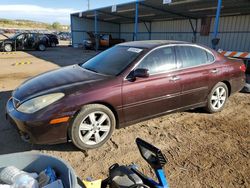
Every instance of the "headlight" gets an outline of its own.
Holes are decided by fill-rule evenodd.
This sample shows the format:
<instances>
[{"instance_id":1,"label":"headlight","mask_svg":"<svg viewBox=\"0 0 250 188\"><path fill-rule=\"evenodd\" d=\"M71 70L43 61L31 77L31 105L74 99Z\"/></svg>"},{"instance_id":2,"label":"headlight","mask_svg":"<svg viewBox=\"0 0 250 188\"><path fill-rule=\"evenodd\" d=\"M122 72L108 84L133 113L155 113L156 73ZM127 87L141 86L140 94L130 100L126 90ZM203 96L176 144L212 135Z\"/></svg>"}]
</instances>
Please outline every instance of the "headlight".
<instances>
[{"instance_id":1,"label":"headlight","mask_svg":"<svg viewBox=\"0 0 250 188\"><path fill-rule=\"evenodd\" d=\"M64 93L53 93L55 94L50 94L37 97L27 101L20 105L17 109L17 110L21 112L30 114L36 112L41 109L57 101L63 97L64 97Z\"/></svg>"}]
</instances>

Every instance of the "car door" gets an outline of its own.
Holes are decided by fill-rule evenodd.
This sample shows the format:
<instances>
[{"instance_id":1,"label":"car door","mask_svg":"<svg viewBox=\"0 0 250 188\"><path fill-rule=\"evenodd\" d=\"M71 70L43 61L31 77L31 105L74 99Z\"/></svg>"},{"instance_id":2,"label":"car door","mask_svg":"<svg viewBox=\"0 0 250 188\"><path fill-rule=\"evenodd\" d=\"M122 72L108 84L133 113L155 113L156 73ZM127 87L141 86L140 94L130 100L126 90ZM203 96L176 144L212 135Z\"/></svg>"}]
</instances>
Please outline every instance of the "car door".
<instances>
[{"instance_id":1,"label":"car door","mask_svg":"<svg viewBox=\"0 0 250 188\"><path fill-rule=\"evenodd\" d=\"M35 37L33 33L28 33L30 34L27 34L25 42L25 48L30 49L34 49L35 47Z\"/></svg>"},{"instance_id":2,"label":"car door","mask_svg":"<svg viewBox=\"0 0 250 188\"><path fill-rule=\"evenodd\" d=\"M139 64L134 70L139 68L148 69L149 71L149 78L136 78L136 80L131 81L127 79L124 80L122 88L123 112L124 114L125 122L130 122L137 121L158 115L163 113L180 107L180 96L181 88L179 83L175 76L176 72L176 62L175 51L173 47L162 47L152 51L144 58L143 58Z\"/></svg>"},{"instance_id":3,"label":"car door","mask_svg":"<svg viewBox=\"0 0 250 188\"><path fill-rule=\"evenodd\" d=\"M25 34L21 34L17 36L15 40L16 49L19 50L23 50L24 48L24 44Z\"/></svg>"},{"instance_id":4,"label":"car door","mask_svg":"<svg viewBox=\"0 0 250 188\"><path fill-rule=\"evenodd\" d=\"M214 60L211 55L208 51L202 48L197 46L184 45L182 46L176 46L177 63L181 70L179 73L180 82L182 90L181 103L182 107L187 107L195 105L201 105L205 102L208 95L210 91L209 82L209 78L211 71L211 64Z\"/></svg>"}]
</instances>

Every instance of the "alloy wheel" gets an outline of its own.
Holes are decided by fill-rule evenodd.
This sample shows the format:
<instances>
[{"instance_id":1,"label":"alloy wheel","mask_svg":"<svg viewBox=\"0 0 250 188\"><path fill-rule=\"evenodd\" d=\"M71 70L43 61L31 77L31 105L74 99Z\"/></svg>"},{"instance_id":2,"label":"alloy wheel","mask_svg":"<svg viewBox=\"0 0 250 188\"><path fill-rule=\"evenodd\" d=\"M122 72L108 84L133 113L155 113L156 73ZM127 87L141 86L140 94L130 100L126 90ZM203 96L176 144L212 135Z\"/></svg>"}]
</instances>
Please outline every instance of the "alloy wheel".
<instances>
[{"instance_id":1,"label":"alloy wheel","mask_svg":"<svg viewBox=\"0 0 250 188\"><path fill-rule=\"evenodd\" d=\"M39 46L39 50L42 51L44 51L46 47L44 46L46 45L40 44Z\"/></svg>"},{"instance_id":2,"label":"alloy wheel","mask_svg":"<svg viewBox=\"0 0 250 188\"><path fill-rule=\"evenodd\" d=\"M211 102L211 106L216 110L218 110L223 107L223 106L225 103L227 96L226 97L227 93L224 87L217 87L214 91L214 93L212 95L210 102Z\"/></svg>"},{"instance_id":3,"label":"alloy wheel","mask_svg":"<svg viewBox=\"0 0 250 188\"><path fill-rule=\"evenodd\" d=\"M7 52L11 52L12 50L12 46L10 44L6 44L4 47L4 50Z\"/></svg>"},{"instance_id":4,"label":"alloy wheel","mask_svg":"<svg viewBox=\"0 0 250 188\"><path fill-rule=\"evenodd\" d=\"M106 113L100 111L96 111L89 114L85 117L79 126L79 137L81 141L85 144L90 145L95 145L101 142L108 136L111 129L111 121L109 117Z\"/></svg>"}]
</instances>

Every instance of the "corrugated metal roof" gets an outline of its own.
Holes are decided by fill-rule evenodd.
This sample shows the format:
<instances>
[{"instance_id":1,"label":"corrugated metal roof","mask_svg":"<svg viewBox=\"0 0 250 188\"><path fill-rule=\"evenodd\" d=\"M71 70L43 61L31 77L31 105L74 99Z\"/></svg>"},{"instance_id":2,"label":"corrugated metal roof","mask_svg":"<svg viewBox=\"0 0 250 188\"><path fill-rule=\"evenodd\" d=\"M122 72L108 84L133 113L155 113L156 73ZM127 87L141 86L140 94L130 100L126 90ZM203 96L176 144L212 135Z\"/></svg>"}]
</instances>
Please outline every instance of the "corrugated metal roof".
<instances>
[{"instance_id":1,"label":"corrugated metal roof","mask_svg":"<svg viewBox=\"0 0 250 188\"><path fill-rule=\"evenodd\" d=\"M144 0L139 2L139 21L142 22L161 21L165 20L188 19L186 18L196 19L206 17L211 17L215 16L217 7L217 0L172 0L172 4L163 4L163 0ZM114 23L133 23L135 15L135 2L130 3L117 5L117 11L112 13L112 6L83 12L72 13L73 16L82 17L90 19L94 19L96 10L98 13L98 20L103 21ZM222 5L221 16L239 15L243 15L250 14L250 0L223 0Z\"/></svg>"}]
</instances>

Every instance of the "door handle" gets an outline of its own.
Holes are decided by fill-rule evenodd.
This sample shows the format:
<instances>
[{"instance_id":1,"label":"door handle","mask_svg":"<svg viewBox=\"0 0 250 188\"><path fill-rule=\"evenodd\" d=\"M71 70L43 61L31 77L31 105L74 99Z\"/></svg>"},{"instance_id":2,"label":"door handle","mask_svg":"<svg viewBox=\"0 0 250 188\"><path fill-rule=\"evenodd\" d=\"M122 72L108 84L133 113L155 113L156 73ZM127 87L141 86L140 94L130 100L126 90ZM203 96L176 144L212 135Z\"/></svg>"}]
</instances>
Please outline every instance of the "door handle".
<instances>
[{"instance_id":1,"label":"door handle","mask_svg":"<svg viewBox=\"0 0 250 188\"><path fill-rule=\"evenodd\" d=\"M215 69L211 70L211 73L218 73L219 72L218 69Z\"/></svg>"},{"instance_id":2,"label":"door handle","mask_svg":"<svg viewBox=\"0 0 250 188\"><path fill-rule=\"evenodd\" d=\"M170 81L176 81L180 80L180 77L176 76L174 76L170 78Z\"/></svg>"}]
</instances>

